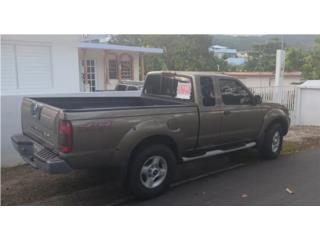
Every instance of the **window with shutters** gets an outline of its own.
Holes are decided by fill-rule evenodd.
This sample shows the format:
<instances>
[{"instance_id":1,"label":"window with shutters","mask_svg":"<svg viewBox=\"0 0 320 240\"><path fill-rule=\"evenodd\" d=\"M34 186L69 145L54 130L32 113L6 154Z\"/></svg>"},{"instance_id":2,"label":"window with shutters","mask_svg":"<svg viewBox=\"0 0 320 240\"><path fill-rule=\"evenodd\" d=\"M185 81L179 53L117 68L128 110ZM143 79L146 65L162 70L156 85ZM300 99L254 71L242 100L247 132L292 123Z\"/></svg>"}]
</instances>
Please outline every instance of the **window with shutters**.
<instances>
[{"instance_id":1,"label":"window with shutters","mask_svg":"<svg viewBox=\"0 0 320 240\"><path fill-rule=\"evenodd\" d=\"M132 72L133 72L132 65L132 60L131 56L125 54L120 57L120 61L121 79L124 80L131 80L133 79Z\"/></svg>"},{"instance_id":2,"label":"window with shutters","mask_svg":"<svg viewBox=\"0 0 320 240\"><path fill-rule=\"evenodd\" d=\"M121 61L121 79L126 80L132 80L132 68L131 61Z\"/></svg>"},{"instance_id":3,"label":"window with shutters","mask_svg":"<svg viewBox=\"0 0 320 240\"><path fill-rule=\"evenodd\" d=\"M51 50L50 46L27 45L19 44L9 44L3 43L1 46L2 55L1 53L1 86L4 91L16 90L21 89L47 89L52 87L52 77L51 60Z\"/></svg>"},{"instance_id":4,"label":"window with shutters","mask_svg":"<svg viewBox=\"0 0 320 240\"><path fill-rule=\"evenodd\" d=\"M5 44L1 45L1 89L4 90L17 89L18 86L17 81L17 73L15 57L15 46L13 45L8 45Z\"/></svg>"}]
</instances>

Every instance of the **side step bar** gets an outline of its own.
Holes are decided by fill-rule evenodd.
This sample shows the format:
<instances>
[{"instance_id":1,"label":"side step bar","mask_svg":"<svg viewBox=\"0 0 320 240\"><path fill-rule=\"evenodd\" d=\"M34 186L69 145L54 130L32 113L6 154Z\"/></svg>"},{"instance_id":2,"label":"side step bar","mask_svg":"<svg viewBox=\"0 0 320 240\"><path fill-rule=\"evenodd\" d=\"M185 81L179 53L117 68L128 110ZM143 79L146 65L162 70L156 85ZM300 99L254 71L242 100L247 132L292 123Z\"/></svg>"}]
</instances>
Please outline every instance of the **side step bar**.
<instances>
[{"instance_id":1,"label":"side step bar","mask_svg":"<svg viewBox=\"0 0 320 240\"><path fill-rule=\"evenodd\" d=\"M192 157L182 157L182 160L185 161L190 161L198 159L205 158L217 155L223 154L240 150L254 147L256 144L256 142L251 142L249 143L248 143L243 146L235 148L224 150L214 150L206 152L205 154Z\"/></svg>"}]
</instances>

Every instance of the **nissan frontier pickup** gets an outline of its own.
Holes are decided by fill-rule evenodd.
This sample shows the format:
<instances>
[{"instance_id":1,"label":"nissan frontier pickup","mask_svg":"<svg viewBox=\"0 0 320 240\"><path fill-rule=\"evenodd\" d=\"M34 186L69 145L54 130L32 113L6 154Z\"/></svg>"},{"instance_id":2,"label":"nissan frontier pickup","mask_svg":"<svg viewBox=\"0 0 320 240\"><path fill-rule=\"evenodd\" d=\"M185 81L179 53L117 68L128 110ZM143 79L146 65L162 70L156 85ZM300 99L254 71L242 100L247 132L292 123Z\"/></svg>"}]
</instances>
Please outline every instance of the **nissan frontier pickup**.
<instances>
[{"instance_id":1,"label":"nissan frontier pickup","mask_svg":"<svg viewBox=\"0 0 320 240\"><path fill-rule=\"evenodd\" d=\"M66 173L74 169L99 168L110 166L119 166L125 174L127 185L136 196L143 198L153 197L163 192L170 184L176 165L217 155L254 147L266 158L276 158L281 150L283 136L287 133L290 122L288 109L282 105L271 103L262 103L260 96L253 95L242 82L232 77L212 72L190 72L158 71L147 74L141 96L137 97L42 97L24 98L21 107L22 133L12 136L12 143L25 161L35 168L51 173Z\"/></svg>"}]
</instances>

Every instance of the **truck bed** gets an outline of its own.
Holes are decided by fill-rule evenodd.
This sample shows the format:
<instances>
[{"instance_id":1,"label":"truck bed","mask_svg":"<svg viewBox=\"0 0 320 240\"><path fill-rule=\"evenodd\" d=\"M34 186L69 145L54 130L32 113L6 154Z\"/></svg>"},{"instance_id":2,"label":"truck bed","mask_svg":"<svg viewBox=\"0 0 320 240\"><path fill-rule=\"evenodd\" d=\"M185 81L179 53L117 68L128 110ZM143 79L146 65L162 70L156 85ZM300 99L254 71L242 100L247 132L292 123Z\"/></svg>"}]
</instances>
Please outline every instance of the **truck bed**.
<instances>
[{"instance_id":1,"label":"truck bed","mask_svg":"<svg viewBox=\"0 0 320 240\"><path fill-rule=\"evenodd\" d=\"M162 106L175 105L181 105L184 103L169 100L155 99L143 97L51 97L47 98L30 98L33 100L50 105L54 107L69 111L81 110L88 109L98 109L96 108L103 109L114 108L137 107Z\"/></svg>"}]
</instances>

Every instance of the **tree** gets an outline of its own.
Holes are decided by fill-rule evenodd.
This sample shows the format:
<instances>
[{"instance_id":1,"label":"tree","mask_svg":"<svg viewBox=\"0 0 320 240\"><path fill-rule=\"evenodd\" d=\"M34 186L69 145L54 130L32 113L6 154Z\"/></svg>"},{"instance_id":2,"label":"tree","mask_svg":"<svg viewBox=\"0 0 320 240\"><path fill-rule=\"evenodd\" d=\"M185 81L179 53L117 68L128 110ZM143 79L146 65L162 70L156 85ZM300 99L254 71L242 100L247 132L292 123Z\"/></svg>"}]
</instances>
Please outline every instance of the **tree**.
<instances>
[{"instance_id":1,"label":"tree","mask_svg":"<svg viewBox=\"0 0 320 240\"><path fill-rule=\"evenodd\" d=\"M288 49L286 55L286 64L285 69L289 71L301 71L302 73L302 77L305 79L320 79L320 40L319 38L315 40L315 43L313 48L307 51L305 51L301 49Z\"/></svg>"},{"instance_id":2,"label":"tree","mask_svg":"<svg viewBox=\"0 0 320 240\"><path fill-rule=\"evenodd\" d=\"M212 37L209 35L113 35L109 42L116 44L132 45L148 47L158 47L164 49L164 54L160 55L145 55L145 71L160 70L181 70L186 71L188 70L203 71L270 71L274 72L276 63L276 50L284 47L280 41L276 38L264 44L258 44L253 46L253 50L248 54L249 56L248 62L243 66L229 66L224 59L219 59L207 51L212 42ZM320 39L316 39L314 47L308 51L298 49L286 48L286 63L285 70L290 71L302 71L302 75L304 79L320 79Z\"/></svg>"},{"instance_id":3,"label":"tree","mask_svg":"<svg viewBox=\"0 0 320 240\"><path fill-rule=\"evenodd\" d=\"M302 68L302 75L304 79L320 79L320 38L319 38L315 40L315 46L309 51L308 52L304 58L304 64Z\"/></svg>"},{"instance_id":4,"label":"tree","mask_svg":"<svg viewBox=\"0 0 320 240\"><path fill-rule=\"evenodd\" d=\"M301 49L297 49L291 48L286 50L285 69L287 71L302 71L303 67L303 66L305 63L306 52Z\"/></svg>"},{"instance_id":5,"label":"tree","mask_svg":"<svg viewBox=\"0 0 320 240\"><path fill-rule=\"evenodd\" d=\"M277 49L281 49L282 45L283 44L279 41L280 40L276 38L271 41L272 42L267 42L266 44L262 44L254 45L253 47L253 51L249 52L249 57L248 61L245 66L244 69L248 71L275 71L276 61L276 51Z\"/></svg>"},{"instance_id":6,"label":"tree","mask_svg":"<svg viewBox=\"0 0 320 240\"><path fill-rule=\"evenodd\" d=\"M212 42L212 37L209 35L113 35L111 38L110 43L118 44L133 45L149 47L159 47L164 49L164 55L145 55L145 71L158 70L170 70L197 71L215 71L219 70L224 71L228 68L227 64L222 60L215 57L207 51Z\"/></svg>"}]
</instances>

